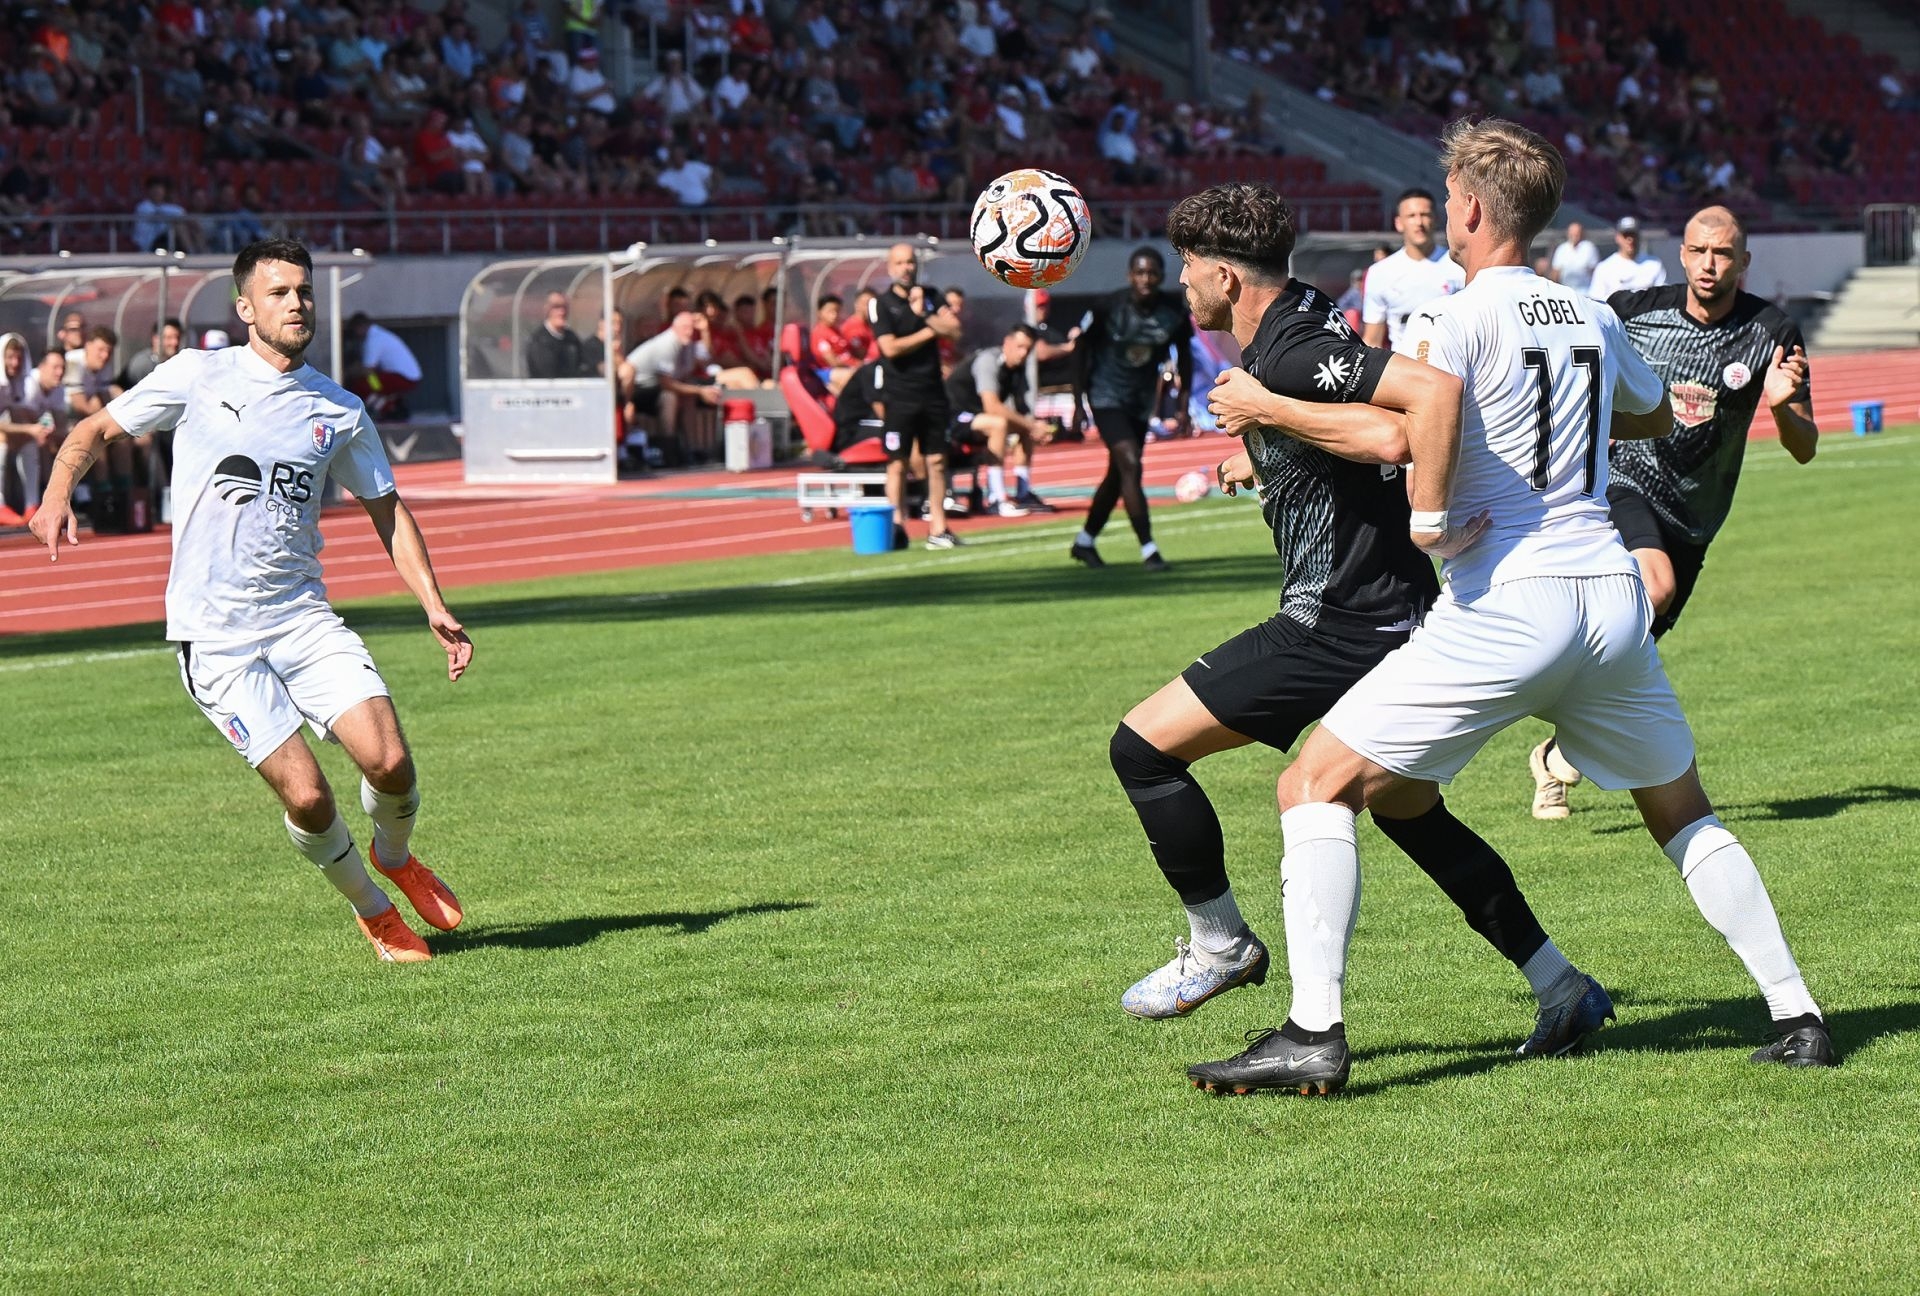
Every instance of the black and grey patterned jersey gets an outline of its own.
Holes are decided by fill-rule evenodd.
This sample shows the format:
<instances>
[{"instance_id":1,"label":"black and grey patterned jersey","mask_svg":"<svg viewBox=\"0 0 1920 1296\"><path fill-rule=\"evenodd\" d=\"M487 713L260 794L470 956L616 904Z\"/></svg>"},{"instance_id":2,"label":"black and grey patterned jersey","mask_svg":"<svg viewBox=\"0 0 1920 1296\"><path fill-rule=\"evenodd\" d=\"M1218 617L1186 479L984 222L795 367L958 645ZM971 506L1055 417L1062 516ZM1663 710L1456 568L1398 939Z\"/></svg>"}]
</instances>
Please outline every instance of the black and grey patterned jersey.
<instances>
[{"instance_id":1,"label":"black and grey patterned jersey","mask_svg":"<svg viewBox=\"0 0 1920 1296\"><path fill-rule=\"evenodd\" d=\"M1747 437L1777 345L1790 351L1804 342L1799 327L1765 299L1741 291L1731 312L1715 324L1702 324L1686 312L1686 284L1615 293L1608 303L1623 321L1635 347L1668 386L1674 417L1673 431L1667 437L1613 443L1609 452L1612 481L1644 495L1663 524L1696 545L1708 544L1726 520L1741 470ZM1810 383L1795 394L1795 401L1811 400Z\"/></svg>"},{"instance_id":2,"label":"black and grey patterned jersey","mask_svg":"<svg viewBox=\"0 0 1920 1296\"><path fill-rule=\"evenodd\" d=\"M1405 480L1397 467L1351 462L1272 429L1257 429L1244 438L1260 487L1262 508L1284 568L1280 613L1309 628L1335 632L1411 627L1439 594L1432 562L1409 540ZM1242 359L1243 366L1268 389L1280 395L1317 402L1367 402L1391 359L1389 352L1364 346L1330 296L1292 279L1268 309Z\"/></svg>"},{"instance_id":3,"label":"black and grey patterned jersey","mask_svg":"<svg viewBox=\"0 0 1920 1296\"><path fill-rule=\"evenodd\" d=\"M1189 346L1192 336L1191 318L1181 294L1157 291L1144 305L1134 300L1132 289L1124 289L1094 305L1076 349L1086 348L1088 369L1087 392L1091 407L1121 409L1136 413L1148 413L1158 388L1159 373L1174 346Z\"/></svg>"}]
</instances>

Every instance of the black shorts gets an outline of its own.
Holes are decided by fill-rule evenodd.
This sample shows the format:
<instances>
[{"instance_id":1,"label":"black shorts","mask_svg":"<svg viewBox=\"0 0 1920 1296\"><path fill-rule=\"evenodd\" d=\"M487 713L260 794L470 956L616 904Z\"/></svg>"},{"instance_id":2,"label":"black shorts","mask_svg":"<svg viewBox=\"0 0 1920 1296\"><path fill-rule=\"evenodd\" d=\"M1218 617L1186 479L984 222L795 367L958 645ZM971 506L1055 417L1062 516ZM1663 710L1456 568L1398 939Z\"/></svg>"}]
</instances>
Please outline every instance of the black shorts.
<instances>
[{"instance_id":1,"label":"black shorts","mask_svg":"<svg viewBox=\"0 0 1920 1296\"><path fill-rule=\"evenodd\" d=\"M1336 637L1307 629L1289 617L1278 615L1228 640L1187 667L1182 676L1208 711L1226 728L1277 750L1288 750L1307 726L1317 721L1385 655L1408 640L1408 631L1383 632L1368 638Z\"/></svg>"},{"instance_id":2,"label":"black shorts","mask_svg":"<svg viewBox=\"0 0 1920 1296\"><path fill-rule=\"evenodd\" d=\"M1608 494L1611 519L1629 550L1656 549L1666 554L1673 570L1675 583L1673 599L1666 611L1655 617L1652 632L1657 639L1674 625L1694 589L1703 566L1707 547L1677 534L1663 523L1647 499L1637 491L1621 485L1610 484Z\"/></svg>"},{"instance_id":3,"label":"black shorts","mask_svg":"<svg viewBox=\"0 0 1920 1296\"><path fill-rule=\"evenodd\" d=\"M988 444L988 438L973 427L973 420L979 416L976 412L963 410L955 413L948 429L948 440L951 446L961 448L979 447Z\"/></svg>"},{"instance_id":4,"label":"black shorts","mask_svg":"<svg viewBox=\"0 0 1920 1296\"><path fill-rule=\"evenodd\" d=\"M632 401L637 414L653 416L660 414L662 388L658 386L636 386L632 392Z\"/></svg>"},{"instance_id":5,"label":"black shorts","mask_svg":"<svg viewBox=\"0 0 1920 1296\"><path fill-rule=\"evenodd\" d=\"M1110 446L1122 441L1129 441L1143 446L1149 429L1147 415L1113 407L1093 407L1092 414L1094 424L1103 442Z\"/></svg>"},{"instance_id":6,"label":"black shorts","mask_svg":"<svg viewBox=\"0 0 1920 1296\"><path fill-rule=\"evenodd\" d=\"M884 401L886 430L884 436L884 444L891 458L898 461L908 460L917 444L924 455L943 456L947 453L947 431L953 417L944 399L896 399Z\"/></svg>"}]
</instances>

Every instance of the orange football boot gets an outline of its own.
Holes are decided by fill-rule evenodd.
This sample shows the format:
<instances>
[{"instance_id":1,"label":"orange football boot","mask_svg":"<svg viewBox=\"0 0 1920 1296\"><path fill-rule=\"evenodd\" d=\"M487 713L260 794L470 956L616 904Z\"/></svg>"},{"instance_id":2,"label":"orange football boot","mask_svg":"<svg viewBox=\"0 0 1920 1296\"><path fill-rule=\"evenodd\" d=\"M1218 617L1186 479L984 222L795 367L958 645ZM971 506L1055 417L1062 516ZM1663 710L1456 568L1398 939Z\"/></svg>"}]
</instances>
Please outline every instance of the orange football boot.
<instances>
[{"instance_id":1,"label":"orange football boot","mask_svg":"<svg viewBox=\"0 0 1920 1296\"><path fill-rule=\"evenodd\" d=\"M451 931L460 925L464 915L460 903L447 885L410 853L405 863L396 869L389 869L380 863L375 852L369 852L378 871L397 886L409 901L419 916L430 925L444 931Z\"/></svg>"},{"instance_id":2,"label":"orange football boot","mask_svg":"<svg viewBox=\"0 0 1920 1296\"><path fill-rule=\"evenodd\" d=\"M404 963L428 961L431 957L431 952L423 939L408 926L395 907L369 918L356 916L356 922L373 946L382 961Z\"/></svg>"}]
</instances>

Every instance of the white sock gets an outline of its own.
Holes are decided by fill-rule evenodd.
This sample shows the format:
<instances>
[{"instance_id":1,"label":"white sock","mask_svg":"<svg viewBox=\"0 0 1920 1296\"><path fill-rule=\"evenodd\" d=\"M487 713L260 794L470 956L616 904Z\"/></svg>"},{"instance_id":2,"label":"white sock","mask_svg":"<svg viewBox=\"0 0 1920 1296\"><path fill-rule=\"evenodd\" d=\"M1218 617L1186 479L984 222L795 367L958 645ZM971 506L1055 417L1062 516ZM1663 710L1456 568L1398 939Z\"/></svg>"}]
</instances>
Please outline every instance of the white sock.
<instances>
[{"instance_id":1,"label":"white sock","mask_svg":"<svg viewBox=\"0 0 1920 1296\"><path fill-rule=\"evenodd\" d=\"M1281 866L1283 904L1292 992L1290 1017L1296 1026L1309 1031L1324 1031L1342 1021L1342 998L1347 954L1357 915L1360 893L1360 876L1354 812L1343 806L1318 802L1294 807L1280 815L1285 849Z\"/></svg>"},{"instance_id":2,"label":"white sock","mask_svg":"<svg viewBox=\"0 0 1920 1296\"><path fill-rule=\"evenodd\" d=\"M1081 546L1090 547L1095 544L1096 538L1093 534L1083 528L1078 533L1075 540L1075 544Z\"/></svg>"},{"instance_id":3,"label":"white sock","mask_svg":"<svg viewBox=\"0 0 1920 1296\"><path fill-rule=\"evenodd\" d=\"M1150 558L1159 552L1156 542L1148 541L1141 545L1141 555L1143 560Z\"/></svg>"},{"instance_id":4,"label":"white sock","mask_svg":"<svg viewBox=\"0 0 1920 1296\"><path fill-rule=\"evenodd\" d=\"M417 781L405 793L393 794L378 791L363 777L361 787L362 806L373 821L372 851L374 864L396 870L405 864L409 854L408 845L420 800Z\"/></svg>"},{"instance_id":5,"label":"white sock","mask_svg":"<svg viewBox=\"0 0 1920 1296\"><path fill-rule=\"evenodd\" d=\"M316 865L326 880L345 896L361 918L370 917L392 908L392 902L367 873L358 850L343 819L337 813L330 826L321 833L309 833L295 825L290 818L285 820L287 830L297 849Z\"/></svg>"},{"instance_id":6,"label":"white sock","mask_svg":"<svg viewBox=\"0 0 1920 1296\"><path fill-rule=\"evenodd\" d=\"M1820 1015L1785 940L1765 885L1748 853L1715 816L1709 815L1681 830L1664 848L1687 884L1699 910L1741 959L1764 995L1772 1018L1777 1021L1805 1015Z\"/></svg>"},{"instance_id":7,"label":"white sock","mask_svg":"<svg viewBox=\"0 0 1920 1296\"><path fill-rule=\"evenodd\" d=\"M987 481L987 494L989 503L996 503L1004 500L1005 496L1004 470L997 465L986 469Z\"/></svg>"},{"instance_id":8,"label":"white sock","mask_svg":"<svg viewBox=\"0 0 1920 1296\"><path fill-rule=\"evenodd\" d=\"M38 442L29 441L19 449L17 457L23 492L24 508L36 508L42 501L41 448Z\"/></svg>"},{"instance_id":9,"label":"white sock","mask_svg":"<svg viewBox=\"0 0 1920 1296\"><path fill-rule=\"evenodd\" d=\"M1223 894L1202 904L1185 906L1190 925L1190 944L1206 962L1211 955L1224 956L1235 952L1248 930L1230 886Z\"/></svg>"},{"instance_id":10,"label":"white sock","mask_svg":"<svg viewBox=\"0 0 1920 1296\"><path fill-rule=\"evenodd\" d=\"M1544 945L1522 966L1521 970L1540 1004L1544 1007L1570 997L1567 993L1568 985L1573 985L1584 991L1585 982L1572 975L1578 971L1549 938Z\"/></svg>"}]
</instances>

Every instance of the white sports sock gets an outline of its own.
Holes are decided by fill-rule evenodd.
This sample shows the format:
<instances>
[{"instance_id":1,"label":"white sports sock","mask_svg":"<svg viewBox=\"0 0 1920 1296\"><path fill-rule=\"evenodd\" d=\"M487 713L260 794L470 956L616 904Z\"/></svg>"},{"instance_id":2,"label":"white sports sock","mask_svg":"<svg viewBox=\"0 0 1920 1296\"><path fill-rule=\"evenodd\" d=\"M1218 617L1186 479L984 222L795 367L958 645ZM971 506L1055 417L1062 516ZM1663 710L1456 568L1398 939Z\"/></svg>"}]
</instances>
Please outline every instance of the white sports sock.
<instances>
[{"instance_id":1,"label":"white sports sock","mask_svg":"<svg viewBox=\"0 0 1920 1296\"><path fill-rule=\"evenodd\" d=\"M986 469L987 483L987 495L989 503L997 503L1005 499L1005 490L1004 469L998 466L993 466Z\"/></svg>"},{"instance_id":2,"label":"white sports sock","mask_svg":"<svg viewBox=\"0 0 1920 1296\"><path fill-rule=\"evenodd\" d=\"M319 868L326 880L345 896L361 918L370 917L392 908L392 902L367 873L358 850L343 819L337 813L331 825L321 833L310 833L300 828L288 817L284 823L296 848Z\"/></svg>"},{"instance_id":3,"label":"white sports sock","mask_svg":"<svg viewBox=\"0 0 1920 1296\"><path fill-rule=\"evenodd\" d=\"M1574 975L1577 971L1550 939L1520 968L1540 1004L1546 1006L1574 996L1568 993L1568 986L1584 991L1585 982Z\"/></svg>"},{"instance_id":4,"label":"white sports sock","mask_svg":"<svg viewBox=\"0 0 1920 1296\"><path fill-rule=\"evenodd\" d=\"M1190 925L1190 944L1204 961L1211 961L1208 956L1224 956L1235 952L1241 941L1249 932L1230 886L1223 894L1202 904L1185 906Z\"/></svg>"},{"instance_id":5,"label":"white sports sock","mask_svg":"<svg viewBox=\"0 0 1920 1296\"><path fill-rule=\"evenodd\" d=\"M41 448L38 442L29 441L18 450L18 465L22 484L24 508L37 508L42 501Z\"/></svg>"},{"instance_id":6,"label":"white sports sock","mask_svg":"<svg viewBox=\"0 0 1920 1296\"><path fill-rule=\"evenodd\" d=\"M1296 1026L1309 1031L1324 1031L1342 1021L1342 995L1348 949L1357 916L1360 893L1360 875L1354 812L1338 804L1314 803L1294 807L1280 815L1285 849L1281 866L1283 906L1292 994L1290 1017Z\"/></svg>"},{"instance_id":7,"label":"white sports sock","mask_svg":"<svg viewBox=\"0 0 1920 1296\"><path fill-rule=\"evenodd\" d=\"M1091 533L1083 528L1078 533L1075 539L1075 545L1090 547L1094 545L1096 541L1096 537Z\"/></svg>"},{"instance_id":8,"label":"white sports sock","mask_svg":"<svg viewBox=\"0 0 1920 1296\"><path fill-rule=\"evenodd\" d=\"M408 857L408 846L420 800L417 780L405 793L391 794L378 791L363 777L361 787L362 806L373 821L372 850L375 864L397 869L404 865Z\"/></svg>"},{"instance_id":9,"label":"white sports sock","mask_svg":"<svg viewBox=\"0 0 1920 1296\"><path fill-rule=\"evenodd\" d=\"M1149 541L1141 545L1141 555L1143 560L1150 558L1159 552L1156 542Z\"/></svg>"},{"instance_id":10,"label":"white sports sock","mask_svg":"<svg viewBox=\"0 0 1920 1296\"><path fill-rule=\"evenodd\" d=\"M1764 995L1772 1018L1777 1021L1805 1015L1820 1015L1787 944L1762 879L1748 853L1716 817L1711 814L1681 830L1663 849L1684 878L1700 912L1739 956Z\"/></svg>"}]
</instances>

